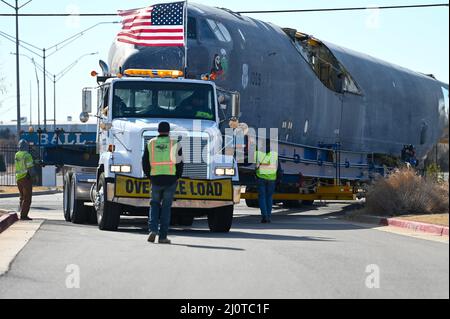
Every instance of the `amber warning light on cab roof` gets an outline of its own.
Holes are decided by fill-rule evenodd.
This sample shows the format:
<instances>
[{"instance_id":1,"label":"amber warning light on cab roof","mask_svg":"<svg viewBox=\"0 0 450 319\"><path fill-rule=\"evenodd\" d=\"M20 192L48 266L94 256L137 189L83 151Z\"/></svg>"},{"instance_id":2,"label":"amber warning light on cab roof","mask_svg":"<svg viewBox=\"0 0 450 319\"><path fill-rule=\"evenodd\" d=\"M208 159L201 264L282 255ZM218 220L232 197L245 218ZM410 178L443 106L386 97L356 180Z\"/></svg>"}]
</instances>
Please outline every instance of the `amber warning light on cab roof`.
<instances>
[{"instance_id":1,"label":"amber warning light on cab roof","mask_svg":"<svg viewBox=\"0 0 450 319\"><path fill-rule=\"evenodd\" d=\"M161 78L170 78L174 79L179 78L184 78L184 72L179 70L168 70L146 69L126 69L123 73L119 73L115 75L111 75L101 76L95 71L90 72L92 77L97 77L97 83L104 83L107 79L114 78L122 78L123 76L132 77L138 77Z\"/></svg>"},{"instance_id":2,"label":"amber warning light on cab roof","mask_svg":"<svg viewBox=\"0 0 450 319\"><path fill-rule=\"evenodd\" d=\"M178 78L183 77L184 73L182 71L176 70L161 70L141 69L128 69L124 71L124 75L134 77L141 77L162 78Z\"/></svg>"}]
</instances>

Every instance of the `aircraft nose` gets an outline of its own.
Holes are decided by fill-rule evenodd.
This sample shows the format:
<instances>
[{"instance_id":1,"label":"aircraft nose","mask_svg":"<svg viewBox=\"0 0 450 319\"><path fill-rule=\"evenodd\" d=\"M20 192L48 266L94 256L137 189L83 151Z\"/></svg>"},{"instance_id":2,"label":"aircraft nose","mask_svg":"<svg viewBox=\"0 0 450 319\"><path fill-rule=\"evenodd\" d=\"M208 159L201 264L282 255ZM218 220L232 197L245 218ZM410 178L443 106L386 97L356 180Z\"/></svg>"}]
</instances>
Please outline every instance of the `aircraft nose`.
<instances>
[{"instance_id":1,"label":"aircraft nose","mask_svg":"<svg viewBox=\"0 0 450 319\"><path fill-rule=\"evenodd\" d=\"M142 69L157 69L180 70L184 69L184 48L180 47L150 47L141 49L137 53L133 55L128 59L123 67L125 69L137 68Z\"/></svg>"}]
</instances>

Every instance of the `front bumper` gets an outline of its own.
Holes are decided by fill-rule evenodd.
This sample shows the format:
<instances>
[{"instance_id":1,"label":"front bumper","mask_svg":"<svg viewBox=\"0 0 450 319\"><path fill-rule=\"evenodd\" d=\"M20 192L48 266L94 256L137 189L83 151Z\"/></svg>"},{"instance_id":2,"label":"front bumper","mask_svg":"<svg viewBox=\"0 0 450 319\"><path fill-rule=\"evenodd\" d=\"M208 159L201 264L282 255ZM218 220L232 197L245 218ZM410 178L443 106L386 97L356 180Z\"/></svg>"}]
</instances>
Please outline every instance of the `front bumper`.
<instances>
[{"instance_id":1,"label":"front bumper","mask_svg":"<svg viewBox=\"0 0 450 319\"><path fill-rule=\"evenodd\" d=\"M235 204L239 204L241 199L241 186L235 185L233 187L233 201L226 201L204 200L196 200L174 199L172 206L174 208L196 208L200 209L211 208L217 208L226 206L230 206ZM146 208L150 207L150 200L145 198L135 198L115 197L115 184L110 183L106 185L108 185L107 192L108 196L107 200L116 203L130 206L135 207L141 207Z\"/></svg>"}]
</instances>

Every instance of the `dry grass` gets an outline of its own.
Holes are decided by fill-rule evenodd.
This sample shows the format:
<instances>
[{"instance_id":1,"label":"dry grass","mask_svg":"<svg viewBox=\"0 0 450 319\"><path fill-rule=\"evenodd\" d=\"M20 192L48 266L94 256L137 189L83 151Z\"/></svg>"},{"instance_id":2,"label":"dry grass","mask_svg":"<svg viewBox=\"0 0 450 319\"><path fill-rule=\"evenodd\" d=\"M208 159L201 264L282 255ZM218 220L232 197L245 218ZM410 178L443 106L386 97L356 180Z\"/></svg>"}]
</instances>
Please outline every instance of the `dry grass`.
<instances>
[{"instance_id":1,"label":"dry grass","mask_svg":"<svg viewBox=\"0 0 450 319\"><path fill-rule=\"evenodd\" d=\"M417 175L415 171L408 169L402 169L392 174L388 177L377 180L368 190L366 201L366 211L372 214L382 216L395 216L407 214L448 214L449 210L449 188L448 183L437 183Z\"/></svg>"}]
</instances>

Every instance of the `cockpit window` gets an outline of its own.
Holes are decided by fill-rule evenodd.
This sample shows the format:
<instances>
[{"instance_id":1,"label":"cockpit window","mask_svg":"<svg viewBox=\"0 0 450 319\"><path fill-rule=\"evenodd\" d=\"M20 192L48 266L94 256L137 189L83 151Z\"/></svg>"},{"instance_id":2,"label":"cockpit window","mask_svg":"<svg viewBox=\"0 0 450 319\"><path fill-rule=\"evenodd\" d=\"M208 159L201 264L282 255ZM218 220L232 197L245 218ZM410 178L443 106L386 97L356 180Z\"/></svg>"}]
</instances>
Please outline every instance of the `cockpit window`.
<instances>
[{"instance_id":1,"label":"cockpit window","mask_svg":"<svg viewBox=\"0 0 450 319\"><path fill-rule=\"evenodd\" d=\"M306 60L322 83L329 89L339 93L347 92L355 94L361 94L359 87L350 74L338 60L327 46L318 40L313 38L306 34L300 33L293 29L285 29L284 31L288 34L294 42L295 46L305 60Z\"/></svg>"},{"instance_id":2,"label":"cockpit window","mask_svg":"<svg viewBox=\"0 0 450 319\"><path fill-rule=\"evenodd\" d=\"M229 32L225 26L220 22L215 21L210 19L207 19L206 21L217 39L223 42L231 42L231 36Z\"/></svg>"},{"instance_id":3,"label":"cockpit window","mask_svg":"<svg viewBox=\"0 0 450 319\"><path fill-rule=\"evenodd\" d=\"M203 40L216 40L216 37L209 26L209 24L205 21L207 20L200 20L199 23L199 28L200 38Z\"/></svg>"},{"instance_id":4,"label":"cockpit window","mask_svg":"<svg viewBox=\"0 0 450 319\"><path fill-rule=\"evenodd\" d=\"M189 39L197 39L197 26L196 19L192 17L190 17L188 18L187 35Z\"/></svg>"}]
</instances>

